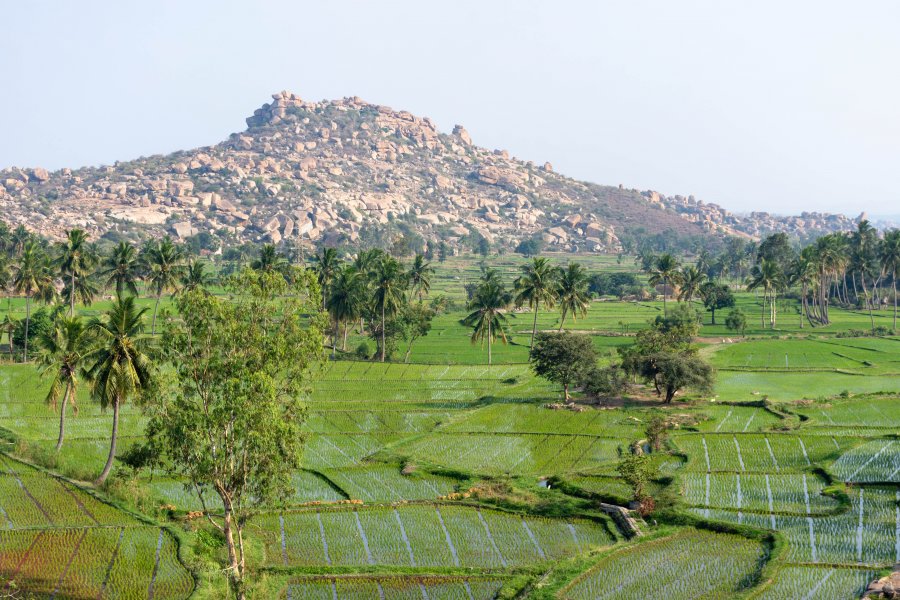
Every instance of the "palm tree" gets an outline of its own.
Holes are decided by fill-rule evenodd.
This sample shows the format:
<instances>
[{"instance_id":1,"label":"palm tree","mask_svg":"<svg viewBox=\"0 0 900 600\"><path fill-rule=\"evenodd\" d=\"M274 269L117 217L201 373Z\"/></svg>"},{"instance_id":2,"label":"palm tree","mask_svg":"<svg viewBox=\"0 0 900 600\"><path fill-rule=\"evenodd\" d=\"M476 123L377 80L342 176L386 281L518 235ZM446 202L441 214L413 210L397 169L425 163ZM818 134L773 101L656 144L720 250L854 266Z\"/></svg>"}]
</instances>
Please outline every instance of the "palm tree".
<instances>
[{"instance_id":1,"label":"palm tree","mask_svg":"<svg viewBox=\"0 0 900 600\"><path fill-rule=\"evenodd\" d=\"M556 279L558 272L551 264L548 259L541 257L534 257L531 262L521 267L522 274L515 280L514 285L516 293L515 304L520 307L527 304L534 312L530 346L533 347L536 330L536 324L539 308L542 303L548 308L552 308L557 298L557 290Z\"/></svg>"},{"instance_id":2,"label":"palm tree","mask_svg":"<svg viewBox=\"0 0 900 600\"><path fill-rule=\"evenodd\" d=\"M562 331L565 320L568 313L572 314L573 321L577 320L578 315L585 316L590 304L590 295L588 291L589 279L587 272L580 263L568 263L567 269L559 269L557 280L557 293L561 310L561 319L558 331Z\"/></svg>"},{"instance_id":3,"label":"palm tree","mask_svg":"<svg viewBox=\"0 0 900 600\"><path fill-rule=\"evenodd\" d=\"M650 276L648 280L651 285L655 286L661 283L664 287L664 313L667 314L667 296L669 286L679 283L681 276L679 269L679 261L671 254L667 253L657 257L649 272Z\"/></svg>"},{"instance_id":4,"label":"palm tree","mask_svg":"<svg viewBox=\"0 0 900 600\"><path fill-rule=\"evenodd\" d=\"M777 292L785 288L785 275L776 261L763 258L751 271L747 284L747 290L752 291L760 288L764 289L763 309L761 317L762 326L765 327L765 303L769 301L770 311L770 328L774 330L776 322L776 302Z\"/></svg>"},{"instance_id":5,"label":"palm tree","mask_svg":"<svg viewBox=\"0 0 900 600\"><path fill-rule=\"evenodd\" d=\"M683 269L680 276L680 287L678 297L679 301L690 303L696 295L698 295L703 284L707 279L706 273L698 267L694 266L688 266Z\"/></svg>"},{"instance_id":6,"label":"palm tree","mask_svg":"<svg viewBox=\"0 0 900 600\"><path fill-rule=\"evenodd\" d=\"M287 278L290 270L290 264L286 257L277 251L276 247L271 244L264 244L260 250L259 257L251 263L251 268L255 270L268 273L275 272L279 273Z\"/></svg>"},{"instance_id":7,"label":"palm tree","mask_svg":"<svg viewBox=\"0 0 900 600\"><path fill-rule=\"evenodd\" d=\"M492 280L483 280L468 304L467 308L473 312L461 320L462 325L474 328L471 338L472 345L479 341L483 344L486 339L488 346L488 365L492 365L492 343L497 336L505 345L508 340L506 332L507 319L505 311L512 301L512 297L499 282Z\"/></svg>"},{"instance_id":8,"label":"palm tree","mask_svg":"<svg viewBox=\"0 0 900 600\"><path fill-rule=\"evenodd\" d=\"M91 273L97 261L96 255L88 242L88 235L83 229L77 229L68 230L66 240L58 245L57 264L60 274L66 282L68 299L70 317L74 315L75 301L77 296L81 297L83 303L88 304L96 291L92 285L87 285L86 279Z\"/></svg>"},{"instance_id":9,"label":"palm tree","mask_svg":"<svg viewBox=\"0 0 900 600\"><path fill-rule=\"evenodd\" d=\"M334 322L334 332L332 357L335 357L340 324L344 325L344 332L342 350L346 350L347 330L350 322L355 321L362 313L362 307L365 302L365 277L351 265L347 265L338 272L331 285L331 293L328 298L327 309Z\"/></svg>"},{"instance_id":10,"label":"palm tree","mask_svg":"<svg viewBox=\"0 0 900 600\"><path fill-rule=\"evenodd\" d=\"M417 254L409 271L408 276L411 288L418 297L420 302L423 300L423 296L429 294L431 278L434 273L434 269L422 254Z\"/></svg>"},{"instance_id":11,"label":"palm tree","mask_svg":"<svg viewBox=\"0 0 900 600\"><path fill-rule=\"evenodd\" d=\"M0 332L4 331L12 322L10 288L12 284L13 274L12 262L6 252L6 247L7 241L5 236L8 229L4 222L0 221L0 291L5 292L7 301L6 314L4 320L0 325ZM13 353L12 338L12 333L9 334L10 356L11 358Z\"/></svg>"},{"instance_id":12,"label":"palm tree","mask_svg":"<svg viewBox=\"0 0 900 600\"><path fill-rule=\"evenodd\" d=\"M87 350L85 327L80 318L73 316L67 317L63 316L58 318L52 329L43 332L39 338L41 374L51 376L51 386L46 397L46 402L55 410L62 393L62 405L60 411L59 431L56 451L60 450L63 444L65 429L65 418L67 405L71 404L74 416L78 413L76 399L79 380L78 371Z\"/></svg>"},{"instance_id":13,"label":"palm tree","mask_svg":"<svg viewBox=\"0 0 900 600\"><path fill-rule=\"evenodd\" d=\"M338 256L335 248L324 248L321 254L315 256L313 268L316 274L321 289L323 305L323 310L326 310L326 303L329 293L329 287L333 279L339 270L341 261Z\"/></svg>"},{"instance_id":14,"label":"palm tree","mask_svg":"<svg viewBox=\"0 0 900 600\"><path fill-rule=\"evenodd\" d=\"M31 305L32 299L49 301L56 297L56 289L54 285L50 260L36 241L28 240L24 244L19 261L15 268L13 279L13 288L16 293L24 294L26 299L26 313L23 360L27 363Z\"/></svg>"},{"instance_id":15,"label":"palm tree","mask_svg":"<svg viewBox=\"0 0 900 600\"><path fill-rule=\"evenodd\" d=\"M176 290L183 271L182 261L183 257L182 250L174 244L169 236L149 245L143 257L146 271L146 279L154 293L155 299L151 328L151 335L155 335L155 325L161 297L166 290Z\"/></svg>"},{"instance_id":16,"label":"palm tree","mask_svg":"<svg viewBox=\"0 0 900 600\"><path fill-rule=\"evenodd\" d=\"M206 262L191 259L185 267L181 278L182 292L193 291L199 289L203 289L211 283L211 276L206 270Z\"/></svg>"},{"instance_id":17,"label":"palm tree","mask_svg":"<svg viewBox=\"0 0 900 600\"><path fill-rule=\"evenodd\" d=\"M120 406L127 401L138 396L146 389L151 377L151 361L148 355L150 340L143 335L145 309L136 309L134 297L117 298L108 312L101 317L92 319L86 330L96 341L96 347L85 357L90 364L83 372L91 387L91 396L105 410L111 406L113 410L113 420L108 460L95 485L102 485L110 473L115 456L118 432Z\"/></svg>"},{"instance_id":18,"label":"palm tree","mask_svg":"<svg viewBox=\"0 0 900 600\"><path fill-rule=\"evenodd\" d=\"M374 296L374 309L380 313L381 319L381 362L385 362L385 334L386 316L395 314L405 300L404 292L408 281L401 265L394 257L386 256L378 264L373 272Z\"/></svg>"},{"instance_id":19,"label":"palm tree","mask_svg":"<svg viewBox=\"0 0 900 600\"><path fill-rule=\"evenodd\" d=\"M120 241L118 245L113 248L110 254L104 257L99 275L106 280L103 284L107 287L115 285L116 296L121 297L126 291L135 297L138 293L136 283L140 275L140 267L137 250L134 246L125 241Z\"/></svg>"},{"instance_id":20,"label":"palm tree","mask_svg":"<svg viewBox=\"0 0 900 600\"><path fill-rule=\"evenodd\" d=\"M893 328L896 329L897 325L897 279L900 274L900 230L895 229L885 232L883 240L879 248L879 259L881 266L883 276L891 276L894 308L893 317Z\"/></svg>"}]
</instances>

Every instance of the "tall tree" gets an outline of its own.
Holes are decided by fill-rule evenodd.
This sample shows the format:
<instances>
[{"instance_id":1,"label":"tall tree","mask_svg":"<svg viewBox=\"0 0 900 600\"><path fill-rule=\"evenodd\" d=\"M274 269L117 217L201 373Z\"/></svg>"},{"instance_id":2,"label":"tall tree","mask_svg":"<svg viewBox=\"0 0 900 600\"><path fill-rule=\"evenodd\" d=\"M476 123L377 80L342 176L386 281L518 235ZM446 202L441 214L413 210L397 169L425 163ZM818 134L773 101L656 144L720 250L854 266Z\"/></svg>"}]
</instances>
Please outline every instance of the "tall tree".
<instances>
[{"instance_id":1,"label":"tall tree","mask_svg":"<svg viewBox=\"0 0 900 600\"><path fill-rule=\"evenodd\" d=\"M381 328L380 332L381 342L381 362L385 361L386 348L385 343L385 333L386 317L394 315L405 300L405 290L407 286L407 279L401 264L394 257L386 256L378 264L373 272L373 280L374 294L373 299L375 312L380 313Z\"/></svg>"},{"instance_id":2,"label":"tall tree","mask_svg":"<svg viewBox=\"0 0 900 600\"><path fill-rule=\"evenodd\" d=\"M483 344L487 340L488 348L488 364L492 365L492 343L498 336L505 345L508 340L506 329L508 320L505 313L512 300L511 294L506 290L498 279L487 275L493 271L489 269L476 289L466 308L471 311L460 323L474 329L470 340L474 344L479 341Z\"/></svg>"},{"instance_id":3,"label":"tall tree","mask_svg":"<svg viewBox=\"0 0 900 600\"><path fill-rule=\"evenodd\" d=\"M897 325L897 278L900 277L900 230L894 229L889 231L885 232L883 240L879 248L879 259L883 276L889 276L891 279L893 295L893 328L896 329Z\"/></svg>"},{"instance_id":4,"label":"tall tree","mask_svg":"<svg viewBox=\"0 0 900 600\"><path fill-rule=\"evenodd\" d=\"M277 251L275 245L271 244L266 244L261 247L258 257L251 264L251 268L255 270L269 273L274 272L287 276L290 272L290 263L286 257Z\"/></svg>"},{"instance_id":5,"label":"tall tree","mask_svg":"<svg viewBox=\"0 0 900 600\"><path fill-rule=\"evenodd\" d=\"M121 241L103 258L99 276L104 279L104 286L115 286L116 295L120 297L126 292L134 296L138 294L136 282L140 279L140 267L137 249L131 244L125 241Z\"/></svg>"},{"instance_id":6,"label":"tall tree","mask_svg":"<svg viewBox=\"0 0 900 600\"><path fill-rule=\"evenodd\" d=\"M78 414L77 397L79 378L78 372L83 359L88 350L84 324L80 318L73 316L68 317L62 316L56 320L52 329L43 331L39 339L40 352L39 357L41 375L51 377L51 384L45 400L55 411L62 395L60 411L58 440L56 446L57 452L62 448L65 432L65 421L67 406L71 405L74 417Z\"/></svg>"},{"instance_id":7,"label":"tall tree","mask_svg":"<svg viewBox=\"0 0 900 600\"><path fill-rule=\"evenodd\" d=\"M183 251L173 243L170 237L166 236L161 240L151 243L146 249L143 256L146 272L146 279L155 296L155 302L151 325L151 335L155 335L155 328L158 310L162 295L167 291L176 290L181 278L183 270Z\"/></svg>"},{"instance_id":8,"label":"tall tree","mask_svg":"<svg viewBox=\"0 0 900 600\"><path fill-rule=\"evenodd\" d=\"M649 270L649 283L654 286L662 284L664 288L664 313L667 313L667 302L668 290L671 285L677 284L680 280L679 262L672 254L666 253L655 258Z\"/></svg>"},{"instance_id":9,"label":"tall tree","mask_svg":"<svg viewBox=\"0 0 900 600\"><path fill-rule=\"evenodd\" d=\"M331 282L338 272L341 265L341 261L335 248L324 248L321 253L315 256L313 260L314 264L313 269L316 274L322 295L322 309L326 310L327 299L329 295ZM375 265L366 265L367 269L371 268Z\"/></svg>"},{"instance_id":10,"label":"tall tree","mask_svg":"<svg viewBox=\"0 0 900 600\"><path fill-rule=\"evenodd\" d=\"M83 373L90 383L91 397L100 404L102 410L113 408L113 420L107 461L96 482L98 486L104 483L112 468L117 446L120 407L129 400L138 399L150 383L152 364L149 355L151 340L143 335L145 309L136 308L134 296L118 297L107 313L90 321L87 329L88 333L95 341L95 348L86 355L87 366Z\"/></svg>"},{"instance_id":11,"label":"tall tree","mask_svg":"<svg viewBox=\"0 0 900 600\"><path fill-rule=\"evenodd\" d=\"M172 475L192 485L210 522L222 533L227 549L226 573L234 598L244 600L246 569L243 532L252 510L287 500L293 491L292 475L301 467L305 413L303 399L312 374L321 361L324 321L319 314L318 286L311 272L299 272L290 283L277 273L245 270L225 284L230 297L226 299L195 291L180 294L175 301L179 317L167 320L163 344L164 355L174 375L173 384L154 396L159 399L149 404L148 439L160 452L161 464ZM210 491L218 497L219 510L206 509Z\"/></svg>"},{"instance_id":12,"label":"tall tree","mask_svg":"<svg viewBox=\"0 0 900 600\"><path fill-rule=\"evenodd\" d=\"M31 314L31 303L33 299L50 301L57 296L52 273L51 261L38 243L33 240L27 240L24 245L13 275L13 288L16 293L23 294L26 299L26 313L23 361L28 362L29 329Z\"/></svg>"},{"instance_id":13,"label":"tall tree","mask_svg":"<svg viewBox=\"0 0 900 600\"><path fill-rule=\"evenodd\" d=\"M184 269L181 278L181 292L197 290L203 290L211 283L212 278L206 268L207 264L201 260L190 259Z\"/></svg>"},{"instance_id":14,"label":"tall tree","mask_svg":"<svg viewBox=\"0 0 900 600\"><path fill-rule=\"evenodd\" d=\"M561 310L561 318L558 332L562 331L566 317L571 312L573 321L577 321L577 316L586 316L590 301L590 294L588 290L590 281L588 274L581 264L572 262L564 269L559 270L557 278L557 295Z\"/></svg>"},{"instance_id":15,"label":"tall tree","mask_svg":"<svg viewBox=\"0 0 900 600\"><path fill-rule=\"evenodd\" d=\"M68 231L65 240L58 245L58 252L56 262L61 276L66 283L67 290L65 294L69 300L69 317L74 316L76 297L80 296L83 302L87 305L91 300L96 290L92 285L88 285L87 279L92 273L97 261L97 256L88 242L88 236L84 230L76 228Z\"/></svg>"},{"instance_id":16,"label":"tall tree","mask_svg":"<svg viewBox=\"0 0 900 600\"><path fill-rule=\"evenodd\" d=\"M707 280L706 272L697 266L688 266L683 269L680 276L680 287L678 295L678 300L690 303L695 297L700 294L701 288Z\"/></svg>"},{"instance_id":17,"label":"tall tree","mask_svg":"<svg viewBox=\"0 0 900 600\"><path fill-rule=\"evenodd\" d=\"M777 314L776 301L778 292L785 288L786 284L785 275L778 262L764 258L752 268L747 284L747 290L752 291L760 288L764 290L763 307L761 318L761 325L765 327L765 310L767 301L769 305L770 323L770 329L775 329Z\"/></svg>"},{"instance_id":18,"label":"tall tree","mask_svg":"<svg viewBox=\"0 0 900 600\"><path fill-rule=\"evenodd\" d=\"M349 324L362 316L365 303L366 281L364 276L352 265L346 265L338 273L332 282L330 295L325 305L334 323L333 346L332 358L336 355L336 349L340 326L343 325L344 331L342 350L346 350L346 341Z\"/></svg>"},{"instance_id":19,"label":"tall tree","mask_svg":"<svg viewBox=\"0 0 900 600\"><path fill-rule=\"evenodd\" d=\"M531 335L530 348L534 345L538 313L541 303L548 308L553 308L557 299L557 278L558 272L551 264L548 259L541 257L536 257L521 267L521 275L514 281L515 295L514 301L517 306L527 305L533 312L533 325Z\"/></svg>"},{"instance_id":20,"label":"tall tree","mask_svg":"<svg viewBox=\"0 0 900 600\"><path fill-rule=\"evenodd\" d=\"M412 292L417 295L420 302L422 301L424 296L430 291L431 279L434 273L434 269L422 254L417 254L415 257L408 273L409 281Z\"/></svg>"}]
</instances>

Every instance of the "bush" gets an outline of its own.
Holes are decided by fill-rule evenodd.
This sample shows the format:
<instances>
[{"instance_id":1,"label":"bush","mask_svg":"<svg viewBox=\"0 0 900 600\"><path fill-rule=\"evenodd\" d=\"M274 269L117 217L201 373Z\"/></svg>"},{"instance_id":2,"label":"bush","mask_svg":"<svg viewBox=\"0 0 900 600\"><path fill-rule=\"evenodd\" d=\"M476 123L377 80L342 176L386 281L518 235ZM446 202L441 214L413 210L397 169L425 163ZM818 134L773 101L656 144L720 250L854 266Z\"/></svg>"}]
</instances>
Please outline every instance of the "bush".
<instances>
[{"instance_id":1,"label":"bush","mask_svg":"<svg viewBox=\"0 0 900 600\"><path fill-rule=\"evenodd\" d=\"M367 360L371 358L372 354L371 346L367 342L363 341L357 347L355 351L355 355L360 359Z\"/></svg>"},{"instance_id":2,"label":"bush","mask_svg":"<svg viewBox=\"0 0 900 600\"><path fill-rule=\"evenodd\" d=\"M627 389L626 375L621 368L615 365L603 367L596 366L584 373L579 384L587 396L597 399L608 397L620 396Z\"/></svg>"}]
</instances>

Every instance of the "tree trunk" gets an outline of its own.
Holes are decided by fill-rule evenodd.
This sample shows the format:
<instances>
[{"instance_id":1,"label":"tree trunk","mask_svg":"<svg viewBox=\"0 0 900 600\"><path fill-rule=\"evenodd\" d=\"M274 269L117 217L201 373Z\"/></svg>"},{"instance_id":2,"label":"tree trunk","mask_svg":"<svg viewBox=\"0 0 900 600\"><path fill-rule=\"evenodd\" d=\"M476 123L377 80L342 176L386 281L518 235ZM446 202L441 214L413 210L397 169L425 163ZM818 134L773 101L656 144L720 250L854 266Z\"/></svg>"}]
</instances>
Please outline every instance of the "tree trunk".
<instances>
[{"instance_id":1,"label":"tree trunk","mask_svg":"<svg viewBox=\"0 0 900 600\"><path fill-rule=\"evenodd\" d=\"M152 318L151 331L151 335L155 335L155 326L157 315L158 307L160 303L161 295L161 289L157 294Z\"/></svg>"},{"instance_id":2,"label":"tree trunk","mask_svg":"<svg viewBox=\"0 0 900 600\"><path fill-rule=\"evenodd\" d=\"M761 328L765 329L765 319L766 305L767 293L766 293L763 298L762 304L761 307Z\"/></svg>"},{"instance_id":3,"label":"tree trunk","mask_svg":"<svg viewBox=\"0 0 900 600\"><path fill-rule=\"evenodd\" d=\"M897 325L897 298L896 277L896 273L892 283L892 287L894 299L893 300L894 304L893 323L893 329L897 330L896 329Z\"/></svg>"},{"instance_id":4,"label":"tree trunk","mask_svg":"<svg viewBox=\"0 0 900 600\"><path fill-rule=\"evenodd\" d=\"M666 386L666 391L665 398L664 402L667 404L671 403L671 402L674 397L676 390L673 386Z\"/></svg>"},{"instance_id":5,"label":"tree trunk","mask_svg":"<svg viewBox=\"0 0 900 600\"><path fill-rule=\"evenodd\" d=\"M715 326L716 325L715 316L715 308L712 308L711 311L711 325Z\"/></svg>"},{"instance_id":6,"label":"tree trunk","mask_svg":"<svg viewBox=\"0 0 900 600\"><path fill-rule=\"evenodd\" d=\"M344 327L343 332L342 351L346 352L347 344L348 330L350 326L349 322L345 323Z\"/></svg>"},{"instance_id":7,"label":"tree trunk","mask_svg":"<svg viewBox=\"0 0 900 600\"><path fill-rule=\"evenodd\" d=\"M29 337L30 315L30 295L26 294L26 319L25 326L24 347L23 362L27 363L28 359L28 343Z\"/></svg>"},{"instance_id":8,"label":"tree trunk","mask_svg":"<svg viewBox=\"0 0 900 600\"><path fill-rule=\"evenodd\" d=\"M95 482L95 486L101 486L108 477L113 465L116 449L119 419L119 409L120 399L116 397L113 404L113 422L111 435L110 448L108 458L103 470L98 478Z\"/></svg>"},{"instance_id":9,"label":"tree trunk","mask_svg":"<svg viewBox=\"0 0 900 600\"><path fill-rule=\"evenodd\" d=\"M664 289L664 316L667 315L667 291L668 287L667 278L663 277Z\"/></svg>"},{"instance_id":10,"label":"tree trunk","mask_svg":"<svg viewBox=\"0 0 900 600\"><path fill-rule=\"evenodd\" d=\"M75 273L73 268L70 280L70 305L69 316L70 318L74 316L75 302Z\"/></svg>"},{"instance_id":11,"label":"tree trunk","mask_svg":"<svg viewBox=\"0 0 900 600\"><path fill-rule=\"evenodd\" d=\"M567 311L565 307L564 307L562 311L561 320L560 325L558 329L558 333L561 333L564 325L565 319L567 315Z\"/></svg>"},{"instance_id":12,"label":"tree trunk","mask_svg":"<svg viewBox=\"0 0 900 600\"><path fill-rule=\"evenodd\" d=\"M61 448L63 444L65 431L65 414L71 391L71 382L67 383L61 408L60 413L59 429L58 440L56 446L57 453Z\"/></svg>"},{"instance_id":13,"label":"tree trunk","mask_svg":"<svg viewBox=\"0 0 900 600\"><path fill-rule=\"evenodd\" d=\"M567 381L564 385L564 397L565 401L569 401L570 398L569 393L569 384Z\"/></svg>"},{"instance_id":14,"label":"tree trunk","mask_svg":"<svg viewBox=\"0 0 900 600\"><path fill-rule=\"evenodd\" d=\"M381 363L385 362L385 310L384 303L382 303L381 312Z\"/></svg>"},{"instance_id":15,"label":"tree trunk","mask_svg":"<svg viewBox=\"0 0 900 600\"><path fill-rule=\"evenodd\" d=\"M337 341L339 337L339 321L335 318L334 333L332 343L332 360L336 360L336 353Z\"/></svg>"},{"instance_id":16,"label":"tree trunk","mask_svg":"<svg viewBox=\"0 0 900 600\"><path fill-rule=\"evenodd\" d=\"M243 584L243 569L238 559L234 538L234 521L233 510L229 502L223 499L225 512L223 522L223 532L226 543L228 555L228 577L229 583L236 600L246 600L245 592ZM238 527L238 534L240 537L240 530Z\"/></svg>"},{"instance_id":17,"label":"tree trunk","mask_svg":"<svg viewBox=\"0 0 900 600\"><path fill-rule=\"evenodd\" d=\"M536 303L535 306L533 322L533 327L532 331L531 338L530 348L533 348L534 343L534 339L536 331L536 322L538 314L539 307L539 303Z\"/></svg>"},{"instance_id":18,"label":"tree trunk","mask_svg":"<svg viewBox=\"0 0 900 600\"><path fill-rule=\"evenodd\" d=\"M489 367L492 363L492 332L491 327L492 323L489 319L488 328L488 343Z\"/></svg>"}]
</instances>

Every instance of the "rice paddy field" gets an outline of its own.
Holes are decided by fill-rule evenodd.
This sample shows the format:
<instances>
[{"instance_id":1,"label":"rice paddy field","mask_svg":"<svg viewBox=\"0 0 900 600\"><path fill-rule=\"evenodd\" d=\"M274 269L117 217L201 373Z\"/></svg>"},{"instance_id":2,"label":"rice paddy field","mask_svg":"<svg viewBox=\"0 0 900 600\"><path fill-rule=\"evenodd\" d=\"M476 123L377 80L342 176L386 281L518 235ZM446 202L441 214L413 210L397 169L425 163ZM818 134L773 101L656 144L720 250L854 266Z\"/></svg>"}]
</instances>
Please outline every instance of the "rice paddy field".
<instances>
[{"instance_id":1,"label":"rice paddy field","mask_svg":"<svg viewBox=\"0 0 900 600\"><path fill-rule=\"evenodd\" d=\"M485 600L496 598L580 599L699 598L857 598L868 583L900 560L900 337L847 337L870 326L868 314L832 309L833 325L823 328L800 327L797 308L785 302L775 331L759 326L760 304L753 294L738 293L738 303L749 316L745 338L705 319L698 344L719 375L712 394L678 396L670 407L643 396L603 406L585 403L577 411L545 407L562 399L562 389L532 375L527 360L532 315L523 311L511 319L510 344L495 344L491 367L484 348L470 343L462 318L463 284L478 277L477 261L454 258L438 268L431 293L453 298L457 308L437 318L429 335L414 344L409 363L361 361L341 354L314 381L308 403L303 469L292 474L294 491L284 504L261 507L247 523L248 566L261 583L250 597L290 599L434 599ZM6 593L38 598L222 598L197 556L222 557L222 549L198 512L218 501L158 472L133 472L119 460L113 487L97 491L90 484L106 460L111 419L80 390L77 416L68 414L66 444L55 452L59 416L44 404L48 384L31 364L0 363L0 584ZM645 519L637 518L638 536L602 510L601 502L627 504L631 492L615 469L656 414L677 420L663 452L651 454L660 472L648 487L661 511ZM565 329L588 333L606 362L662 309L662 302L625 302L609 299L592 303L586 318L566 321ZM126 405L121 413L119 457L143 439L146 420L139 406ZM630 260L593 256L588 270L633 270ZM559 328L558 311L539 313L538 329ZM510 280L522 259L502 256L496 263ZM876 324L891 325L889 311L875 311Z\"/></svg>"}]
</instances>

